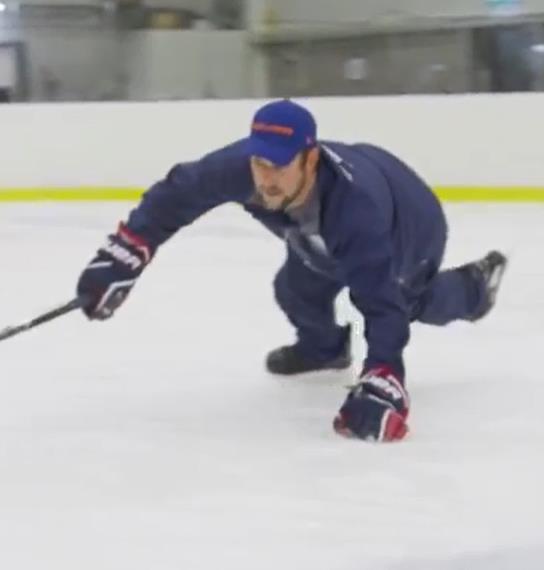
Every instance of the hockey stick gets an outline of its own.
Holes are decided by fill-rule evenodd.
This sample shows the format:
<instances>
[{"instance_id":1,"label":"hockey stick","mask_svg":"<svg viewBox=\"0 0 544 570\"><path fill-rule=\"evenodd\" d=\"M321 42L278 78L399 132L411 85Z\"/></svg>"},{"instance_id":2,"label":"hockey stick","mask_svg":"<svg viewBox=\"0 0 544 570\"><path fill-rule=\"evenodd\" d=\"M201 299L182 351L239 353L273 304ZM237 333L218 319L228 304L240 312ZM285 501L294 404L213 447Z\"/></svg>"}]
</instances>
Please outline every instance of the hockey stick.
<instances>
[{"instance_id":1,"label":"hockey stick","mask_svg":"<svg viewBox=\"0 0 544 570\"><path fill-rule=\"evenodd\" d=\"M0 331L0 341L1 341L26 331L80 308L83 304L83 301L79 298L75 298L63 305L57 307L27 322L17 325L7 327Z\"/></svg>"}]
</instances>

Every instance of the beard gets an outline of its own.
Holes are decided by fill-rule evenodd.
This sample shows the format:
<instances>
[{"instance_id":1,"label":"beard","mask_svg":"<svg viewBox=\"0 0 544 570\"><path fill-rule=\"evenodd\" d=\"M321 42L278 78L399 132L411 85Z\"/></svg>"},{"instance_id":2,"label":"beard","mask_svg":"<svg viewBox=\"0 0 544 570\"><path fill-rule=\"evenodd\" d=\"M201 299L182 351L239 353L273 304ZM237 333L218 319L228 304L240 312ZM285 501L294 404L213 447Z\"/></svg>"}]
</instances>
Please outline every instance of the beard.
<instances>
[{"instance_id":1,"label":"beard","mask_svg":"<svg viewBox=\"0 0 544 570\"><path fill-rule=\"evenodd\" d=\"M262 197L266 209L277 211L288 209L292 204L300 195L306 184L307 176L306 178L306 173L303 173L293 192L289 195L283 197L283 199L275 204L270 204L267 200L268 196L273 199L284 194L281 188L274 186L269 187L259 186L258 190Z\"/></svg>"}]
</instances>

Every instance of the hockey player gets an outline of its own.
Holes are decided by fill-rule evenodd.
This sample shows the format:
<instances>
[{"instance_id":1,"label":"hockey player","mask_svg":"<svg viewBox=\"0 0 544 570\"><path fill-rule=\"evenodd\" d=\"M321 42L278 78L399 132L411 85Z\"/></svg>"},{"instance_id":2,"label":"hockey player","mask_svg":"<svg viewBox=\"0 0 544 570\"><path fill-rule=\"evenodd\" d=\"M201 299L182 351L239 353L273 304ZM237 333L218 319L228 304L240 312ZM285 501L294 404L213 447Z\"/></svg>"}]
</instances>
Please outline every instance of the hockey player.
<instances>
[{"instance_id":1,"label":"hockey player","mask_svg":"<svg viewBox=\"0 0 544 570\"><path fill-rule=\"evenodd\" d=\"M413 320L440 326L458 319L474 322L488 313L493 305L507 259L499 252L491 252L480 260L453 269L440 270L447 238L446 222L441 205L426 184L403 162L383 149L366 144L345 144L317 139L315 119L307 109L289 100L278 100L262 106L254 116L248 138L211 153L196 162L179 164L147 191L140 202L83 271L77 285L78 295L85 300L83 310L90 319L109 319L125 299L162 242L209 210L228 201L237 203L286 242L286 260L274 279L275 299L297 331L297 342L269 352L265 365L270 372L283 375L350 367L350 326L339 326L335 321L334 298L347 286L352 302L364 318L367 351L361 374L332 423L339 434L384 442L401 439L406 435L409 401L405 385L404 353Z\"/></svg>"}]
</instances>

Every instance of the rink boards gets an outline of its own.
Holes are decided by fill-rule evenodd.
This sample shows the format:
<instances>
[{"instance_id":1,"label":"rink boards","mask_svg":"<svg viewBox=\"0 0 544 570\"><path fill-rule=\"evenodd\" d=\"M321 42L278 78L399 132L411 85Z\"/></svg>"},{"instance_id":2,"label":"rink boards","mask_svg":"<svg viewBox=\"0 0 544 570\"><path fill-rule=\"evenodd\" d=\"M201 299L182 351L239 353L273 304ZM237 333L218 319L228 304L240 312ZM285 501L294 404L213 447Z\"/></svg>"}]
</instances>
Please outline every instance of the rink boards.
<instances>
[{"instance_id":1,"label":"rink boards","mask_svg":"<svg viewBox=\"0 0 544 570\"><path fill-rule=\"evenodd\" d=\"M2 173L0 180L0 201L73 200L134 200L153 182L163 177L173 164L197 159L206 153L246 136L251 117L262 101L258 100L202 101L128 103L26 104L0 106ZM469 95L327 98L301 99L316 115L320 139L370 143L382 146L397 154L420 174L445 201L544 201L544 164L541 145L543 93L506 95Z\"/></svg>"}]
</instances>

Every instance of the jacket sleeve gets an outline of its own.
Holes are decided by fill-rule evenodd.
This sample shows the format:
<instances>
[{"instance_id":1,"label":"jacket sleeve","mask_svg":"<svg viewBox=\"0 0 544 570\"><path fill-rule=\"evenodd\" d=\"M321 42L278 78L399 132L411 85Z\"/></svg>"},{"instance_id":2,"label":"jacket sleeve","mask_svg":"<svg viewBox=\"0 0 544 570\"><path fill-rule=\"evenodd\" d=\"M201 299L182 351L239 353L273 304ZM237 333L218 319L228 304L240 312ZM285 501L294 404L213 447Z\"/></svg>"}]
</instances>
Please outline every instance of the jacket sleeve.
<instances>
[{"instance_id":1,"label":"jacket sleeve","mask_svg":"<svg viewBox=\"0 0 544 570\"><path fill-rule=\"evenodd\" d=\"M145 239L155 249L168 239L181 228L190 224L199 217L217 206L230 201L242 201L251 188L251 177L247 162L218 151L195 162L178 164L171 169L165 178L152 185L142 198L141 202L130 214L126 225L129 230Z\"/></svg>"},{"instance_id":2,"label":"jacket sleeve","mask_svg":"<svg viewBox=\"0 0 544 570\"><path fill-rule=\"evenodd\" d=\"M351 300L364 317L367 356L364 365L363 371L382 365L387 365L404 381L403 351L409 340L410 332L409 310L405 301L394 271L392 237L389 229L383 220L377 207L369 200L362 204L350 205L339 217L337 234L333 254L338 259L340 272L349 289Z\"/></svg>"}]
</instances>

